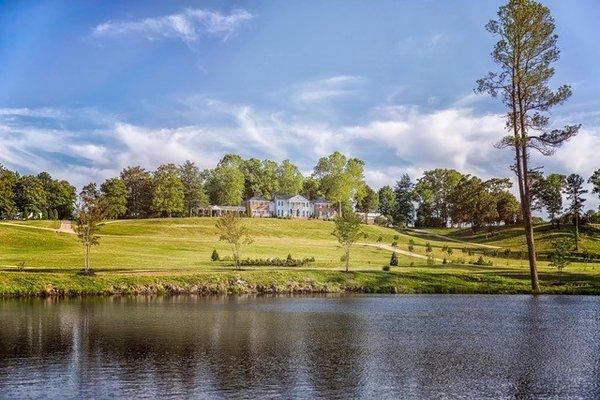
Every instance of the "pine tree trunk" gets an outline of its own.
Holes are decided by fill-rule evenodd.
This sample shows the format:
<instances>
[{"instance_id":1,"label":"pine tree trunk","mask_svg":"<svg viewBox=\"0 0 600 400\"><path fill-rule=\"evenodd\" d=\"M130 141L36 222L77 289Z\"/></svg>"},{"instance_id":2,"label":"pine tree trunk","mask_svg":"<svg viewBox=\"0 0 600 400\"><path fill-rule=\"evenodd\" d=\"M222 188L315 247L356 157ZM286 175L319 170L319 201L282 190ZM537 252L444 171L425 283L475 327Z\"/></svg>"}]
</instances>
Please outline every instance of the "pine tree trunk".
<instances>
[{"instance_id":1,"label":"pine tree trunk","mask_svg":"<svg viewBox=\"0 0 600 400\"><path fill-rule=\"evenodd\" d=\"M519 126L514 126L515 137L518 141L514 144L517 149L517 169L520 174L520 193L526 238L527 242L531 281L532 291L533 294L538 294L540 290L536 264L531 207L531 203L528 174L528 158L527 147L528 141L527 132L527 128L525 123L526 111L524 107L524 98L523 88L519 73L520 66L517 63L516 70L513 74L513 111L518 113L513 116L513 122L519 124Z\"/></svg>"}]
</instances>

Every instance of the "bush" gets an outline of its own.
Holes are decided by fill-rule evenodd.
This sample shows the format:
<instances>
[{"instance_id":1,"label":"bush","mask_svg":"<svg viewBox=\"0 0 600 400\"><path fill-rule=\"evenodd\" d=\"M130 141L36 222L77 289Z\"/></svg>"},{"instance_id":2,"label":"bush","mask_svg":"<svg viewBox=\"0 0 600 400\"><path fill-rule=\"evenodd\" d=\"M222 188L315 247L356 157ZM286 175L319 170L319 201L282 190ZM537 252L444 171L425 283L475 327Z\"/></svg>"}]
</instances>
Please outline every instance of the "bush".
<instances>
[{"instance_id":1,"label":"bush","mask_svg":"<svg viewBox=\"0 0 600 400\"><path fill-rule=\"evenodd\" d=\"M389 265L392 266L398 266L398 257L396 252L393 252L391 256L390 262Z\"/></svg>"},{"instance_id":2,"label":"bush","mask_svg":"<svg viewBox=\"0 0 600 400\"><path fill-rule=\"evenodd\" d=\"M414 246L411 244L408 245L408 250L411 252L415 251L414 250Z\"/></svg>"},{"instance_id":3,"label":"bush","mask_svg":"<svg viewBox=\"0 0 600 400\"><path fill-rule=\"evenodd\" d=\"M433 251L432 248L431 244L428 241L426 244L426 251L427 253L431 253Z\"/></svg>"},{"instance_id":4,"label":"bush","mask_svg":"<svg viewBox=\"0 0 600 400\"><path fill-rule=\"evenodd\" d=\"M448 264L447 258L444 256L442 263L443 264Z\"/></svg>"},{"instance_id":5,"label":"bush","mask_svg":"<svg viewBox=\"0 0 600 400\"><path fill-rule=\"evenodd\" d=\"M286 259L287 262L290 262L294 260L291 254L292 253L288 253L288 255Z\"/></svg>"},{"instance_id":6,"label":"bush","mask_svg":"<svg viewBox=\"0 0 600 400\"><path fill-rule=\"evenodd\" d=\"M388 272L390 271L390 266L383 266L383 271Z\"/></svg>"},{"instance_id":7,"label":"bush","mask_svg":"<svg viewBox=\"0 0 600 400\"><path fill-rule=\"evenodd\" d=\"M213 249L211 257L211 259L213 262L221 260L220 259L218 252L217 253L216 249Z\"/></svg>"},{"instance_id":8,"label":"bush","mask_svg":"<svg viewBox=\"0 0 600 400\"><path fill-rule=\"evenodd\" d=\"M453 249L449 247L448 246L447 253L450 257L453 253Z\"/></svg>"},{"instance_id":9,"label":"bush","mask_svg":"<svg viewBox=\"0 0 600 400\"><path fill-rule=\"evenodd\" d=\"M240 260L240 266L272 266L293 267L297 267L309 265L315 261L315 257L309 257L301 259L295 259L287 257L284 259L279 258L257 259L252 259L248 258Z\"/></svg>"},{"instance_id":10,"label":"bush","mask_svg":"<svg viewBox=\"0 0 600 400\"><path fill-rule=\"evenodd\" d=\"M381 236L380 235L377 239L377 242L382 242L383 241L383 237Z\"/></svg>"},{"instance_id":11,"label":"bush","mask_svg":"<svg viewBox=\"0 0 600 400\"><path fill-rule=\"evenodd\" d=\"M480 255L477 261L473 262L474 265L485 265L492 266L493 264L491 260L486 262L483 256L484 255Z\"/></svg>"},{"instance_id":12,"label":"bush","mask_svg":"<svg viewBox=\"0 0 600 400\"><path fill-rule=\"evenodd\" d=\"M399 235L394 235L393 239L396 241L399 239Z\"/></svg>"},{"instance_id":13,"label":"bush","mask_svg":"<svg viewBox=\"0 0 600 400\"><path fill-rule=\"evenodd\" d=\"M393 241L391 245L393 246L391 247L397 247L397 241Z\"/></svg>"}]
</instances>

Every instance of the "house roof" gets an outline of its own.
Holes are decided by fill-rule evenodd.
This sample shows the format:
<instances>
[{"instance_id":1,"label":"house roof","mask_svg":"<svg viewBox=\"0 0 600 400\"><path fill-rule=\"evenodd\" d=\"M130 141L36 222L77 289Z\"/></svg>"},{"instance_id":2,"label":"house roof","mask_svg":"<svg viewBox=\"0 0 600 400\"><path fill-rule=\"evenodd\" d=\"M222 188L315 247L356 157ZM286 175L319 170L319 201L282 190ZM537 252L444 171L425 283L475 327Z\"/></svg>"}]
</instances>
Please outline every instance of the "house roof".
<instances>
[{"instance_id":1,"label":"house roof","mask_svg":"<svg viewBox=\"0 0 600 400\"><path fill-rule=\"evenodd\" d=\"M275 195L275 200L289 200L289 199L297 197L302 199L307 202L310 201L303 196L298 194L299 195Z\"/></svg>"},{"instance_id":2,"label":"house roof","mask_svg":"<svg viewBox=\"0 0 600 400\"><path fill-rule=\"evenodd\" d=\"M324 203L328 203L326 204L331 203L328 200L322 197L320 197L315 199L311 202L315 203L319 203L323 204Z\"/></svg>"}]
</instances>

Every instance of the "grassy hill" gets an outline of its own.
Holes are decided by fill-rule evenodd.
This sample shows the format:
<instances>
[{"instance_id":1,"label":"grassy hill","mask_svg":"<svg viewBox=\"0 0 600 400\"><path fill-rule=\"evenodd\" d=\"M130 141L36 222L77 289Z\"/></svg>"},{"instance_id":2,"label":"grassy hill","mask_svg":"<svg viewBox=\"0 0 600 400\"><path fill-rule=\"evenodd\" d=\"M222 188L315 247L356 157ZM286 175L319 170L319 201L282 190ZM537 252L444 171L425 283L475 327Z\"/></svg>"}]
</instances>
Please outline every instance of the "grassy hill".
<instances>
[{"instance_id":1,"label":"grassy hill","mask_svg":"<svg viewBox=\"0 0 600 400\"><path fill-rule=\"evenodd\" d=\"M485 259L494 265L472 265L482 254L464 252L465 243L455 241L467 239L469 247L485 249L478 244L501 245L516 243L519 234L510 230L487 237L483 233L471 236L462 231L420 233L406 232L400 233L388 228L373 226L364 226L366 237L352 251L351 274L342 273L341 249L332 234L333 222L313 220L246 219L255 242L245 248L242 256L253 258L285 258L289 253L295 258L315 257L315 262L307 267L248 267L242 272L233 271L230 261L212 262L209 257L215 248L221 256L231 255L228 246L217 240L214 218L175 218L162 219L110 221L102 226L100 245L92 250L92 266L99 274L95 277L83 277L76 274L81 268L83 252L74 235L57 231L58 222L34 221L0 224L0 295L143 293L165 292L246 292L359 291L421 293L449 292L458 293L526 293L529 289L526 266L522 260L486 254ZM600 264L571 264L562 277L542 262L540 268L544 291L560 293L600 293ZM394 241L399 252L399 267L394 267L391 272L383 272L381 268L389 263ZM594 235L586 233L586 242L597 244ZM436 265L428 265L425 255L432 255ZM432 252L426 252L426 243L431 245ZM415 244L409 252L410 241ZM447 238L434 235L444 233Z\"/></svg>"},{"instance_id":2,"label":"grassy hill","mask_svg":"<svg viewBox=\"0 0 600 400\"><path fill-rule=\"evenodd\" d=\"M499 227L489 227L479 230L474 233L470 228L462 229L449 228L443 229L428 229L425 231L435 234L444 236L450 239L464 241L473 243L490 245L513 250L526 250L526 245L525 238L522 226L501 226ZM548 224L543 224L534 226L534 236L537 250L542 251L550 250L552 242L559 238L574 238L574 227L570 225L561 225L561 229L557 229ZM586 249L591 252L600 253L600 225L585 225L580 227L580 241L579 245L581 249Z\"/></svg>"}]
</instances>

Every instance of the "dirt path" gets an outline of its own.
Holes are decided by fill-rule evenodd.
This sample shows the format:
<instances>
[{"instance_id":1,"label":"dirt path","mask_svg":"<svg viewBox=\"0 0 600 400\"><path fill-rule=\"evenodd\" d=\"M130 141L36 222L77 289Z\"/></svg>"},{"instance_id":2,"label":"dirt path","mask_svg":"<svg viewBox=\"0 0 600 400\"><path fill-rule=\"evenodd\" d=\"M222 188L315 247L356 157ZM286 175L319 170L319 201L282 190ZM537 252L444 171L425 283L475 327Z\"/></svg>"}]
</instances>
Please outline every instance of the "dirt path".
<instances>
[{"instance_id":1,"label":"dirt path","mask_svg":"<svg viewBox=\"0 0 600 400\"><path fill-rule=\"evenodd\" d=\"M32 229L48 231L56 232L60 232L70 234L75 234L72 228L71 221L62 221L58 229L53 228L33 226L29 225L9 222L0 222L0 225L12 226L16 227Z\"/></svg>"},{"instance_id":2,"label":"dirt path","mask_svg":"<svg viewBox=\"0 0 600 400\"><path fill-rule=\"evenodd\" d=\"M378 248L398 253L399 254L415 258L427 260L428 257L424 255L412 253L412 252L396 248L390 245L383 244L363 243L357 243L360 245ZM434 258L435 262L444 262L440 259Z\"/></svg>"},{"instance_id":3,"label":"dirt path","mask_svg":"<svg viewBox=\"0 0 600 400\"><path fill-rule=\"evenodd\" d=\"M71 234L75 234L74 230L73 230L71 221L66 220L62 220L59 227L60 228L56 231Z\"/></svg>"},{"instance_id":4,"label":"dirt path","mask_svg":"<svg viewBox=\"0 0 600 400\"><path fill-rule=\"evenodd\" d=\"M425 235L436 237L445 240L454 242L467 244L472 246L476 246L493 249L499 249L502 247L492 245L482 244L471 242L466 241L449 237L447 236L437 234L426 231L416 229L406 230L409 232L414 232L418 234L427 234Z\"/></svg>"}]
</instances>

